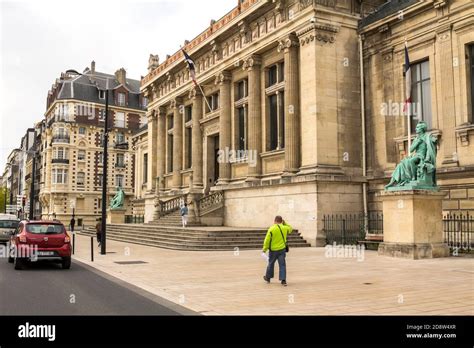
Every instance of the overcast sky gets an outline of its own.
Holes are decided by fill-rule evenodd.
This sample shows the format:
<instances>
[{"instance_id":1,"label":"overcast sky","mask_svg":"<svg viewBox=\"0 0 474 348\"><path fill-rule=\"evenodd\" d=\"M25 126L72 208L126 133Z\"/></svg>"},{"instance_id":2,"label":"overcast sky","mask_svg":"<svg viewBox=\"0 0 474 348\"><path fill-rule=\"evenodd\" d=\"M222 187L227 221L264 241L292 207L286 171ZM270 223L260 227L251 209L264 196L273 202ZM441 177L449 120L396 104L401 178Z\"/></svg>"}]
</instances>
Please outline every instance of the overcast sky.
<instances>
[{"instance_id":1,"label":"overcast sky","mask_svg":"<svg viewBox=\"0 0 474 348\"><path fill-rule=\"evenodd\" d=\"M158 54L162 63L167 54L174 54L186 39L190 40L206 29L212 19L218 19L237 5L237 0L51 0L26 0L10 1L0 0L0 161L0 175L2 174L7 157L11 150L20 146L20 140L28 128L44 117L47 93L60 73L68 69L74 69L82 72L95 59L97 71L112 73L122 67L126 68L128 77L139 79L147 73L149 53Z\"/></svg>"}]
</instances>

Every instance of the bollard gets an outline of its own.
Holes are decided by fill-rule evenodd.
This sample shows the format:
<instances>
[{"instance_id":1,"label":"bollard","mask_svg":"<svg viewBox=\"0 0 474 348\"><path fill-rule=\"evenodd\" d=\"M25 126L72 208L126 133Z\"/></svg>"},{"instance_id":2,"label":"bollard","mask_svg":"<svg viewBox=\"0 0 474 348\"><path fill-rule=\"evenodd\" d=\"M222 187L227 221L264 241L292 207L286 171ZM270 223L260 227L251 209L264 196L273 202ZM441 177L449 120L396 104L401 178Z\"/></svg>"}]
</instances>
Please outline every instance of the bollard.
<instances>
[{"instance_id":1,"label":"bollard","mask_svg":"<svg viewBox=\"0 0 474 348\"><path fill-rule=\"evenodd\" d=\"M94 241L94 237L91 237L91 262L94 262L94 252L93 247Z\"/></svg>"},{"instance_id":2,"label":"bollard","mask_svg":"<svg viewBox=\"0 0 474 348\"><path fill-rule=\"evenodd\" d=\"M72 247L73 245L72 252L73 256L75 253L75 233L73 233L73 244Z\"/></svg>"}]
</instances>

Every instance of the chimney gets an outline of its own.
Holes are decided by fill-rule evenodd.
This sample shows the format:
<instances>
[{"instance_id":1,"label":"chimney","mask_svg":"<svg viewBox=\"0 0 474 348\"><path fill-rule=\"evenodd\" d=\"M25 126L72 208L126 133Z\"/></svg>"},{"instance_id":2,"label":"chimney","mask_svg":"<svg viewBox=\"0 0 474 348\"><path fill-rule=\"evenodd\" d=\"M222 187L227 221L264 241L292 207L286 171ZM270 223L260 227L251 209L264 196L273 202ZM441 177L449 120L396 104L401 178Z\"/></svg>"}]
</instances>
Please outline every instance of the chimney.
<instances>
[{"instance_id":1,"label":"chimney","mask_svg":"<svg viewBox=\"0 0 474 348\"><path fill-rule=\"evenodd\" d=\"M116 71L115 74L117 81L121 84L125 86L126 86L126 70L124 68L120 68L122 69Z\"/></svg>"},{"instance_id":2,"label":"chimney","mask_svg":"<svg viewBox=\"0 0 474 348\"><path fill-rule=\"evenodd\" d=\"M91 66L90 70L92 74L95 74L95 61L93 61L91 62Z\"/></svg>"}]
</instances>

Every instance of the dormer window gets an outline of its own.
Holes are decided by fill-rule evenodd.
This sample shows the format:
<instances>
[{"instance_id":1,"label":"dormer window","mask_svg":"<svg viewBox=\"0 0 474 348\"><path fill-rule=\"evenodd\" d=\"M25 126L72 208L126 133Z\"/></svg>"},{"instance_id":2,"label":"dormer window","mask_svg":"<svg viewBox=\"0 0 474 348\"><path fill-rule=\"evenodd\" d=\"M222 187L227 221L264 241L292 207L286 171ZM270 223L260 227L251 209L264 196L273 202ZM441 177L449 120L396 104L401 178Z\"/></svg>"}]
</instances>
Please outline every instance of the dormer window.
<instances>
[{"instance_id":1,"label":"dormer window","mask_svg":"<svg viewBox=\"0 0 474 348\"><path fill-rule=\"evenodd\" d=\"M117 102L119 106L125 106L126 102L126 98L125 93L118 93Z\"/></svg>"},{"instance_id":2,"label":"dormer window","mask_svg":"<svg viewBox=\"0 0 474 348\"><path fill-rule=\"evenodd\" d=\"M99 99L103 99L101 100L105 99L105 91L101 90L99 90Z\"/></svg>"}]
</instances>

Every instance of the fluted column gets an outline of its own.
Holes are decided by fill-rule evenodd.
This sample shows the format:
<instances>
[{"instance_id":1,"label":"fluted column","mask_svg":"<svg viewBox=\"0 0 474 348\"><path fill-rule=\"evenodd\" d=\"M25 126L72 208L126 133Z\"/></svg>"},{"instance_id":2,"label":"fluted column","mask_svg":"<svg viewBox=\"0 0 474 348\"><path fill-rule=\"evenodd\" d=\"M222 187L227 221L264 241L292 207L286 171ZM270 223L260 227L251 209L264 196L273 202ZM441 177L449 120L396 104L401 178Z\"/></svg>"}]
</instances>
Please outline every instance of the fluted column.
<instances>
[{"instance_id":1,"label":"fluted column","mask_svg":"<svg viewBox=\"0 0 474 348\"><path fill-rule=\"evenodd\" d=\"M173 121L174 128L173 126L173 189L180 189L182 185L182 176L181 176L183 157L183 115L182 110L183 110L181 101L178 99L174 99L171 104L171 108L173 109L174 120Z\"/></svg>"},{"instance_id":2,"label":"fluted column","mask_svg":"<svg viewBox=\"0 0 474 348\"><path fill-rule=\"evenodd\" d=\"M147 174L148 179L147 184L147 191L152 192L156 189L156 185L155 178L157 175L157 144L158 140L157 127L157 114L156 110L152 110L147 114L148 120L148 145L149 161L148 165ZM141 186L143 175L135 179L139 182L139 186ZM142 157L136 159L136 163L142 163ZM137 173L142 174L143 169L139 169ZM139 153L141 157L141 152L139 152Z\"/></svg>"},{"instance_id":3,"label":"fluted column","mask_svg":"<svg viewBox=\"0 0 474 348\"><path fill-rule=\"evenodd\" d=\"M255 55L248 58L244 63L243 68L248 71L248 151L257 154L255 155L256 163L249 163L247 180L253 180L258 179L261 175L261 165L260 154L262 150L262 130L261 107L261 58Z\"/></svg>"},{"instance_id":4,"label":"fluted column","mask_svg":"<svg viewBox=\"0 0 474 348\"><path fill-rule=\"evenodd\" d=\"M164 177L166 169L166 141L167 137L166 132L166 112L165 108L159 108L157 118L157 134L158 132L157 158L153 160L157 160L157 177L159 178L158 183L158 190L162 191L164 188ZM151 178L148 180L155 180L155 178Z\"/></svg>"},{"instance_id":5,"label":"fluted column","mask_svg":"<svg viewBox=\"0 0 474 348\"><path fill-rule=\"evenodd\" d=\"M231 148L231 73L224 71L216 77L216 82L220 87L220 119L219 150L224 151ZM230 181L231 169L229 159L224 158L219 165L219 174L218 185L225 185Z\"/></svg>"},{"instance_id":6,"label":"fluted column","mask_svg":"<svg viewBox=\"0 0 474 348\"><path fill-rule=\"evenodd\" d=\"M197 89L195 88L190 91L190 97L193 101L192 110L192 169L193 167L192 187L198 189L203 189L203 148L202 133L201 128L200 121L203 115L203 98L202 93Z\"/></svg>"},{"instance_id":7,"label":"fluted column","mask_svg":"<svg viewBox=\"0 0 474 348\"><path fill-rule=\"evenodd\" d=\"M285 98L284 102L285 106L285 164L284 175L293 175L299 171L300 163L299 129L300 125L299 89L298 51L299 43L296 36L292 34L279 43L278 52L284 51L284 58Z\"/></svg>"}]
</instances>

